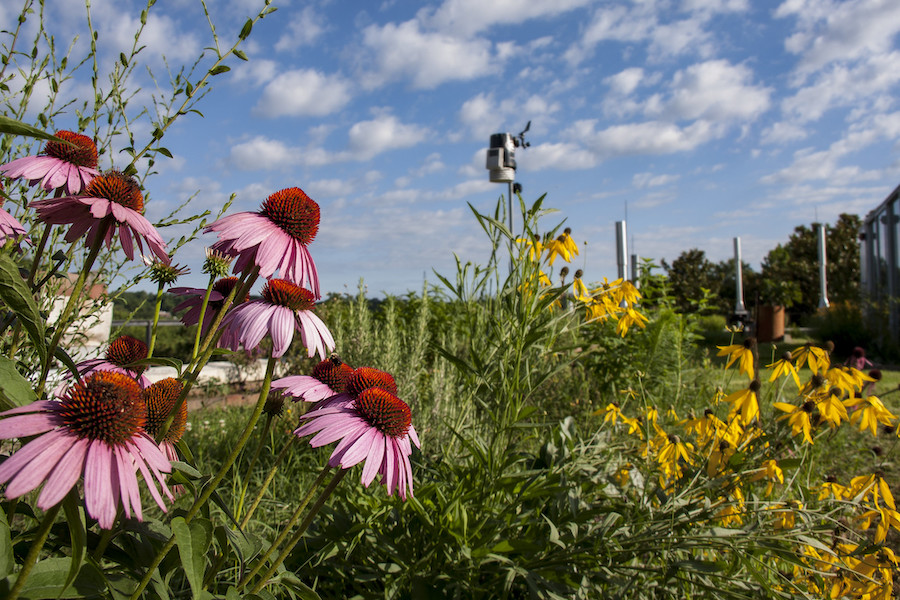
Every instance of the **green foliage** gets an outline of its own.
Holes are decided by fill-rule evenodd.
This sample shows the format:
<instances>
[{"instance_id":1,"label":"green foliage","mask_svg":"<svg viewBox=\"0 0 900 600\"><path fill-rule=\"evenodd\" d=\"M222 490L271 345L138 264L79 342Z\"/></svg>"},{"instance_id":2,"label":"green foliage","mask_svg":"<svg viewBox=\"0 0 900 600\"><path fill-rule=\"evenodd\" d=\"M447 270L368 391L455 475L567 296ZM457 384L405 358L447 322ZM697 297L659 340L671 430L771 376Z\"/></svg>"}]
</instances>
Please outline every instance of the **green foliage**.
<instances>
[{"instance_id":1,"label":"green foliage","mask_svg":"<svg viewBox=\"0 0 900 600\"><path fill-rule=\"evenodd\" d=\"M836 355L843 358L849 357L855 346L860 346L872 351L877 349L871 348L869 343L874 337L864 322L862 313L858 304L847 302L836 302L826 309L819 311L810 321L811 331L814 338L822 343L831 341L834 345Z\"/></svg>"},{"instance_id":2,"label":"green foliage","mask_svg":"<svg viewBox=\"0 0 900 600\"><path fill-rule=\"evenodd\" d=\"M762 265L762 277L773 282L794 282L799 288L799 296L794 305L794 311L804 315L814 314L818 306L819 296L819 277L817 232L814 224L810 227L805 225L797 226L787 242L770 251ZM828 294L831 302L857 302L860 297L859 281L860 277L859 247L858 238L861 222L859 216L844 213L840 215L834 225L825 224L826 240Z\"/></svg>"}]
</instances>

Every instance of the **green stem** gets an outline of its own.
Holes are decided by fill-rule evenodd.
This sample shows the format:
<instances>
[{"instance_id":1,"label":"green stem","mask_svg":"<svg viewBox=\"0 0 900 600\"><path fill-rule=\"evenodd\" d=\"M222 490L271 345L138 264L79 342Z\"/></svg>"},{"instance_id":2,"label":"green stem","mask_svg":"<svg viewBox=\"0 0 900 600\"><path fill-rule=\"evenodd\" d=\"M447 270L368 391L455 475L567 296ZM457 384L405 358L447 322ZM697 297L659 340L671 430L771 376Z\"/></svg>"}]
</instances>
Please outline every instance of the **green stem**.
<instances>
[{"instance_id":1,"label":"green stem","mask_svg":"<svg viewBox=\"0 0 900 600\"><path fill-rule=\"evenodd\" d=\"M268 394L277 360L270 355L258 402L242 433L218 472L204 487L202 492L195 500L185 515L185 520L188 524L207 502L234 464L236 459L248 441L262 413ZM174 534L157 554L147 569L144 576L130 598L134 600L138 600L152 578L153 574L166 555L175 546L175 539Z\"/></svg>"},{"instance_id":2,"label":"green stem","mask_svg":"<svg viewBox=\"0 0 900 600\"><path fill-rule=\"evenodd\" d=\"M283 447L266 476L260 489L240 523L239 528L243 529L247 524L257 508L261 501L270 484L278 470L281 462L286 455L288 451L298 439L295 435L291 435L288 442Z\"/></svg>"},{"instance_id":3,"label":"green stem","mask_svg":"<svg viewBox=\"0 0 900 600\"><path fill-rule=\"evenodd\" d=\"M306 517L278 556L251 591L251 594L256 594L266 585L269 579L283 562L303 536L317 514L328 498L346 474L348 469L339 469L310 510Z\"/></svg>"},{"instance_id":4,"label":"green stem","mask_svg":"<svg viewBox=\"0 0 900 600\"><path fill-rule=\"evenodd\" d=\"M147 358L152 358L157 336L157 332L162 300L164 283L160 282L159 284L154 307L154 311L152 323L150 343L149 344Z\"/></svg>"},{"instance_id":5,"label":"green stem","mask_svg":"<svg viewBox=\"0 0 900 600\"><path fill-rule=\"evenodd\" d=\"M240 515L243 509L243 506L252 473L258 461L260 454L270 430L272 421L272 415L267 413L265 423L259 435L259 439L249 464L245 472L244 483L241 490L236 515Z\"/></svg>"},{"instance_id":6,"label":"green stem","mask_svg":"<svg viewBox=\"0 0 900 600\"><path fill-rule=\"evenodd\" d=\"M36 534L36 538L32 543L21 569L18 573L14 584L7 597L7 600L16 600L22 591L34 566L38 560L51 528L61 507L61 503L59 503L46 511L42 522Z\"/></svg>"},{"instance_id":7,"label":"green stem","mask_svg":"<svg viewBox=\"0 0 900 600\"><path fill-rule=\"evenodd\" d=\"M211 274L201 306L195 337L191 358L192 361L196 360L199 350L201 337L202 327L204 321L207 308L212 289L215 282L215 274Z\"/></svg>"},{"instance_id":8,"label":"green stem","mask_svg":"<svg viewBox=\"0 0 900 600\"><path fill-rule=\"evenodd\" d=\"M101 224L90 249L78 278L73 286L69 300L57 321L56 329L48 347L48 359L43 366L37 389L37 397L41 398L55 351L58 346L62 336L69 325L69 320L78 303L91 269L102 247L106 233L113 222L111 217L106 217Z\"/></svg>"},{"instance_id":9,"label":"green stem","mask_svg":"<svg viewBox=\"0 0 900 600\"><path fill-rule=\"evenodd\" d=\"M48 223L45 227L38 245L35 250L35 252L28 278L28 286L33 287L37 271L39 267L43 252L49 238L52 226Z\"/></svg>"},{"instance_id":10,"label":"green stem","mask_svg":"<svg viewBox=\"0 0 900 600\"><path fill-rule=\"evenodd\" d=\"M112 527L108 529L103 530L100 539L92 555L94 562L99 562L113 537L116 528ZM116 523L118 523L119 518L121 515L121 507L119 507L117 513Z\"/></svg>"}]
</instances>

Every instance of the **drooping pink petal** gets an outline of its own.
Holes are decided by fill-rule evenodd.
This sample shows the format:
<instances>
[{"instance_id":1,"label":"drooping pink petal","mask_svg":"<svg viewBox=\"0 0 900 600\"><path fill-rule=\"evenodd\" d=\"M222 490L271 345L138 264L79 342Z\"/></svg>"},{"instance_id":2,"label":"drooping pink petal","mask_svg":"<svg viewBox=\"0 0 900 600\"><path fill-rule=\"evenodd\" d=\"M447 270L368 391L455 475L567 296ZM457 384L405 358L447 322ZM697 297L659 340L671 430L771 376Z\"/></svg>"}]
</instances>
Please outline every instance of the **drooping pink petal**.
<instances>
[{"instance_id":1,"label":"drooping pink petal","mask_svg":"<svg viewBox=\"0 0 900 600\"><path fill-rule=\"evenodd\" d=\"M115 466L112 449L104 442L99 440L92 440L88 449L85 463L84 478L85 505L89 515L97 520L101 528L110 529L115 521L119 496L118 475L114 472Z\"/></svg>"},{"instance_id":2,"label":"drooping pink petal","mask_svg":"<svg viewBox=\"0 0 900 600\"><path fill-rule=\"evenodd\" d=\"M23 468L19 469L17 473L10 479L6 487L6 494L8 498L16 498L35 489L40 486L48 475L71 446L75 440L74 436L62 435L53 437L51 442ZM43 438L51 434L44 434Z\"/></svg>"},{"instance_id":3,"label":"drooping pink petal","mask_svg":"<svg viewBox=\"0 0 900 600\"><path fill-rule=\"evenodd\" d=\"M332 455L330 461L340 465L344 468L352 467L368 457L370 450L381 433L376 429L370 427L349 444L345 444L346 438L339 443Z\"/></svg>"},{"instance_id":4,"label":"drooping pink petal","mask_svg":"<svg viewBox=\"0 0 900 600\"><path fill-rule=\"evenodd\" d=\"M44 433L53 429L59 425L59 419L54 414L46 413L33 413L10 417L0 420L0 439L24 438Z\"/></svg>"},{"instance_id":5,"label":"drooping pink petal","mask_svg":"<svg viewBox=\"0 0 900 600\"><path fill-rule=\"evenodd\" d=\"M29 465L32 461L46 452L50 452L47 459L52 459L52 452L58 451L68 443L70 436L58 430L48 432L29 442L0 464L0 484L7 482L21 470ZM8 497L10 492L6 489Z\"/></svg>"},{"instance_id":6,"label":"drooping pink petal","mask_svg":"<svg viewBox=\"0 0 900 600\"><path fill-rule=\"evenodd\" d=\"M361 479L364 486L368 487L380 470L386 453L386 444L385 435L379 431L373 430L375 433L375 438L366 456ZM344 460L347 460L349 452L344 456Z\"/></svg>"},{"instance_id":7,"label":"drooping pink petal","mask_svg":"<svg viewBox=\"0 0 900 600\"><path fill-rule=\"evenodd\" d=\"M38 499L38 507L44 511L61 502L82 475L83 465L89 442L87 439L77 439L57 464L47 479Z\"/></svg>"}]
</instances>

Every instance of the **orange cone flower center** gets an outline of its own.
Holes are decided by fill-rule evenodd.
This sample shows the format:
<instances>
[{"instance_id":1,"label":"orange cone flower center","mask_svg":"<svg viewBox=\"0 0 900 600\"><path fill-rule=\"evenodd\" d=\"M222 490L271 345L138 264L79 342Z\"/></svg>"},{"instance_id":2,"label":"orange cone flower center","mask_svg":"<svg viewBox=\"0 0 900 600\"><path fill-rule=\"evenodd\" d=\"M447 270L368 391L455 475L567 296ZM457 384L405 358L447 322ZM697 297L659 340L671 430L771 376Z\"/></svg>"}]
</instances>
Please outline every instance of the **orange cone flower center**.
<instances>
[{"instance_id":1,"label":"orange cone flower center","mask_svg":"<svg viewBox=\"0 0 900 600\"><path fill-rule=\"evenodd\" d=\"M371 425L386 435L396 438L401 437L407 434L411 424L411 412L409 406L399 398L387 391L379 388L369 388L360 393L354 404L357 413Z\"/></svg>"},{"instance_id":2,"label":"orange cone flower center","mask_svg":"<svg viewBox=\"0 0 900 600\"><path fill-rule=\"evenodd\" d=\"M131 177L116 171L110 171L92 179L82 195L90 197L103 198L133 210L139 213L143 214L143 196L136 181Z\"/></svg>"},{"instance_id":3,"label":"orange cone flower center","mask_svg":"<svg viewBox=\"0 0 900 600\"><path fill-rule=\"evenodd\" d=\"M271 279L265 286L262 292L263 299L274 305L284 306L294 311L308 311L313 309L314 305L314 294L308 290L289 281L281 279Z\"/></svg>"},{"instance_id":4,"label":"orange cone flower center","mask_svg":"<svg viewBox=\"0 0 900 600\"><path fill-rule=\"evenodd\" d=\"M107 350L106 357L109 362L120 367L126 367L137 361L147 358L148 352L148 347L144 342L131 336L126 335L122 335L112 342Z\"/></svg>"},{"instance_id":5,"label":"orange cone flower center","mask_svg":"<svg viewBox=\"0 0 900 600\"><path fill-rule=\"evenodd\" d=\"M71 386L62 401L59 412L68 430L74 433L80 438L104 441L111 445L121 445L135 435L144 424L146 412L140 386L129 376L114 372L100 371Z\"/></svg>"},{"instance_id":6,"label":"orange cone flower center","mask_svg":"<svg viewBox=\"0 0 900 600\"><path fill-rule=\"evenodd\" d=\"M350 375L354 372L353 368L342 362L337 356L333 356L320 362L312 371L312 377L327 385L334 391L339 393L345 390Z\"/></svg>"},{"instance_id":7,"label":"orange cone flower center","mask_svg":"<svg viewBox=\"0 0 900 600\"><path fill-rule=\"evenodd\" d=\"M55 141L49 141L44 148L44 154L67 162L80 167L96 168L98 164L98 154L94 142L88 137L84 135L65 130L57 131L54 135L70 143L63 143Z\"/></svg>"},{"instance_id":8,"label":"orange cone flower center","mask_svg":"<svg viewBox=\"0 0 900 600\"><path fill-rule=\"evenodd\" d=\"M263 202L260 212L284 231L304 245L310 244L316 236L320 220L320 213L318 204L306 195L300 188L292 187L273 193Z\"/></svg>"},{"instance_id":9,"label":"orange cone flower center","mask_svg":"<svg viewBox=\"0 0 900 600\"><path fill-rule=\"evenodd\" d=\"M147 415L145 429L149 435L155 438L170 415L176 402L180 396L183 388L182 384L173 378L165 378L151 385L143 391L143 399L145 403ZM180 440L186 428L187 414L186 402L182 400L174 415L174 419L162 440L174 444Z\"/></svg>"},{"instance_id":10,"label":"orange cone flower center","mask_svg":"<svg viewBox=\"0 0 900 600\"><path fill-rule=\"evenodd\" d=\"M350 376L346 385L346 392L355 398L359 396L364 390L371 388L378 388L386 391L395 396L398 390L396 383L392 375L384 371L369 367L358 367Z\"/></svg>"}]
</instances>

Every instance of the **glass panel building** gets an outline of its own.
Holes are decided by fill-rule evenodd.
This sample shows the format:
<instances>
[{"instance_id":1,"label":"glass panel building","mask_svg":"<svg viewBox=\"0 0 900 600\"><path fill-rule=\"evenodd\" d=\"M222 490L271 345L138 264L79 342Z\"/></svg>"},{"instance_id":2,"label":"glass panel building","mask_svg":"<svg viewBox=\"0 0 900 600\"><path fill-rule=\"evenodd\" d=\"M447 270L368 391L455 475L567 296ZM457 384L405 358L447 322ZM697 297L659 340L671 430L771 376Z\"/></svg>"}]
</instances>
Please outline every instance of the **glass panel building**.
<instances>
[{"instance_id":1,"label":"glass panel building","mask_svg":"<svg viewBox=\"0 0 900 600\"><path fill-rule=\"evenodd\" d=\"M863 304L869 324L880 337L879 342L884 345L895 346L900 345L900 186L897 186L878 207L868 213L864 220L860 234L860 261L861 287L863 294Z\"/></svg>"}]
</instances>

